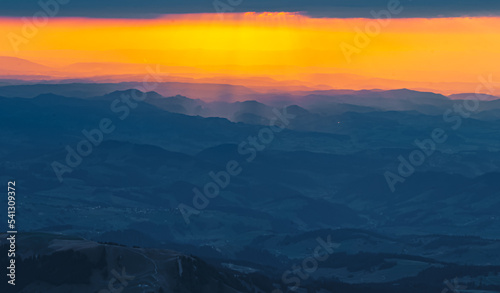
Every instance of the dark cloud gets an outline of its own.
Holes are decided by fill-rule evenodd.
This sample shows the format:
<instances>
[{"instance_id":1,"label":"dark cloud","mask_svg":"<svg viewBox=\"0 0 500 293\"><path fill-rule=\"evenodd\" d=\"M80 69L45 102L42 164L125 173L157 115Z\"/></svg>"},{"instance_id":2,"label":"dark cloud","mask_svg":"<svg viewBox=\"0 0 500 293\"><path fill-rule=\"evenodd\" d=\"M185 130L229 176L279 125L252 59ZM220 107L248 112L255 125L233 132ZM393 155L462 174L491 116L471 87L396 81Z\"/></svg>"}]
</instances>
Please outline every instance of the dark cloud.
<instances>
[{"instance_id":1,"label":"dark cloud","mask_svg":"<svg viewBox=\"0 0 500 293\"><path fill-rule=\"evenodd\" d=\"M57 16L115 17L124 18L151 18L161 14L216 12L214 5L214 0L121 0L69 0L68 4L62 5ZM390 0L274 0L243 0L241 4L234 6L234 12L261 11L286 11L295 12L300 11L314 17L371 17L370 11L377 11L385 8ZM489 16L500 15L500 0L401 0L401 4L404 8L403 12L395 17L443 17L466 16ZM22 1L4 1L0 1L0 16L31 16L41 9L37 1L30 0ZM237 3L241 0L216 0L225 3ZM57 0L40 0L40 2L48 2Z\"/></svg>"}]
</instances>

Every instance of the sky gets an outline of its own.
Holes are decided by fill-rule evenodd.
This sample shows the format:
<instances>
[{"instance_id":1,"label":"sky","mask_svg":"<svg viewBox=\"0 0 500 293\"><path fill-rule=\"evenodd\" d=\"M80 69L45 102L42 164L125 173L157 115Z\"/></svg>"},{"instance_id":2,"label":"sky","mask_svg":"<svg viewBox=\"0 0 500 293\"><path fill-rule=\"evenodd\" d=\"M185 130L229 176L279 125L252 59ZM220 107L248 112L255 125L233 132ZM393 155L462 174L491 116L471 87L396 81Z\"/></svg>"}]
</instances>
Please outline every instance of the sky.
<instances>
[{"instance_id":1,"label":"sky","mask_svg":"<svg viewBox=\"0 0 500 293\"><path fill-rule=\"evenodd\" d=\"M446 93L474 91L480 76L500 76L500 15L500 1L377 1L277 1L223 0L219 2L191 0L187 1L101 1L49 0L46 7L40 6L34 1L18 2L8 1L0 12L0 55L19 58L43 64L49 68L19 71L15 62L3 61L5 66L0 65L0 75L38 75L74 78L101 75L140 74L145 68L140 64L161 64L173 76L217 81L221 82L229 77L246 79L259 77L318 88L411 88ZM90 71L89 63L114 63L100 66L98 72ZM54 12L52 17L43 19L43 11Z\"/></svg>"},{"instance_id":2,"label":"sky","mask_svg":"<svg viewBox=\"0 0 500 293\"><path fill-rule=\"evenodd\" d=\"M213 0L149 0L145 1L131 0L58 0L65 5L58 15L63 16L117 18L150 18L165 14L192 13L214 13L215 9ZM370 17L369 12L387 6L388 0L255 0L220 0L224 3L233 4L234 12L303 12L312 17L359 18ZM419 17L423 18L440 17L485 16L500 16L500 2L496 0L404 0L400 2L408 9L402 17ZM26 0L22 1L2 1L1 16L31 16L39 7L38 0ZM41 0L46 3L51 0Z\"/></svg>"}]
</instances>

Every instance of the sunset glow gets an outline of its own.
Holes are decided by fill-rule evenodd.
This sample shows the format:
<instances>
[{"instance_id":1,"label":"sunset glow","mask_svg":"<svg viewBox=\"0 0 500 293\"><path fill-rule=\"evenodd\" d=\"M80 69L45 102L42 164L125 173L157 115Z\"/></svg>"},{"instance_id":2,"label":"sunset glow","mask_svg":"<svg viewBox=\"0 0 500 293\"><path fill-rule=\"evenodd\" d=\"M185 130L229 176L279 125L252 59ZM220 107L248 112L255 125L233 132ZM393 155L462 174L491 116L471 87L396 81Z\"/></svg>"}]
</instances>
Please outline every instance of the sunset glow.
<instances>
[{"instance_id":1,"label":"sunset glow","mask_svg":"<svg viewBox=\"0 0 500 293\"><path fill-rule=\"evenodd\" d=\"M498 75L500 71L497 66L500 62L500 18L492 17L469 18L405 19L393 19L381 25L374 19L343 19L311 18L295 13L257 13L225 14L223 18L215 14L168 15L158 19L117 19L53 18L31 38L24 38L27 42L12 43L13 35L23 37L24 22L19 18L0 18L0 56L16 57L39 63L54 68L52 75L70 77L85 77L101 75L141 74L141 67L132 64L160 64L167 67L170 74L181 77L201 78L230 76L268 77L277 80L295 80L308 85L326 85L332 88L356 88L343 79L349 74L355 74L363 77L385 79L372 82L369 87L388 88L399 88L403 87L429 89L444 92L460 92L473 90L479 76ZM365 32L369 23L377 23L381 33L368 36L368 44L362 47L356 46L355 39L358 31ZM122 67L111 66L98 72L93 72L83 65L66 67L75 63L97 63L101 62L130 64ZM358 49L347 57L341 48L346 44ZM16 72L2 70L2 75L16 74ZM46 72L41 75L51 75Z\"/></svg>"}]
</instances>

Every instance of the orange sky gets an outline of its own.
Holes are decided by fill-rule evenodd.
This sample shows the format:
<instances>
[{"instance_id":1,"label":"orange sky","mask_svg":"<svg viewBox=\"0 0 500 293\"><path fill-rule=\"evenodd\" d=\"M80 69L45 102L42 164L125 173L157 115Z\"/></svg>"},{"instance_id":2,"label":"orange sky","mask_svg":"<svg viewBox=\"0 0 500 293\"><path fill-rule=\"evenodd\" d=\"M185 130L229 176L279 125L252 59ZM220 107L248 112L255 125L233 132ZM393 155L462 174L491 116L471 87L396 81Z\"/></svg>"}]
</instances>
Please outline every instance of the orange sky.
<instances>
[{"instance_id":1,"label":"orange sky","mask_svg":"<svg viewBox=\"0 0 500 293\"><path fill-rule=\"evenodd\" d=\"M60 67L79 62L104 62L157 64L194 68L183 74L195 77L208 77L217 75L240 76L264 76L279 80L296 80L310 83L323 84L336 88L349 86L341 83L344 74L354 74L368 77L404 81L408 81L408 87L428 87L436 91L449 92L460 83L476 84L478 76L500 76L500 18L392 19L387 26L381 26L380 34L369 37L370 42L367 46L355 48L356 52L347 59L341 48L355 45L356 30L364 31L366 25L377 21L369 19L316 19L292 13L243 13L239 14L205 14L166 16L160 19L108 19L62 18L52 19L31 36L26 36L15 51L9 38L22 37L23 21L17 18L0 18L0 56L11 56L29 60L53 67ZM401 83L394 83L379 80L380 88L401 87ZM110 67L106 74L123 74L123 71ZM67 75L78 74L79 68L75 67ZM342 73L338 80L334 79L336 73Z\"/></svg>"}]
</instances>

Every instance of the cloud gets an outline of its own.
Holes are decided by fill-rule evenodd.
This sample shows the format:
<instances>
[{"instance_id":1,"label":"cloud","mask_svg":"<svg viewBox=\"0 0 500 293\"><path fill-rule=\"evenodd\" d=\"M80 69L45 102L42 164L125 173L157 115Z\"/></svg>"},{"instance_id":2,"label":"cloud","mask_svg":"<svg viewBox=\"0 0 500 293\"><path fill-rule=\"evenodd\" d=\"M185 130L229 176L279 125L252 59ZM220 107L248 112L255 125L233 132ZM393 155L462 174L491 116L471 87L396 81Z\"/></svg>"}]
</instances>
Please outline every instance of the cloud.
<instances>
[{"instance_id":1,"label":"cloud","mask_svg":"<svg viewBox=\"0 0 500 293\"><path fill-rule=\"evenodd\" d=\"M145 1L139 0L69 0L69 4L62 6L58 16L113 18L153 18L161 14L200 13L217 12L213 4L214 0L149 0ZM241 4L234 7L234 12L262 11L284 11L295 12L299 11L313 17L333 17L346 18L371 17L370 11L383 9L387 7L387 3L392 0L252 0L243 0ZM426 17L424 18L467 16L500 16L500 0L400 0L405 10L397 17ZM27 1L3 1L0 16L31 16L40 9L39 0L26 0ZM40 0L44 3L57 0ZM217 0L227 3L229 0ZM230 0L235 3L240 1Z\"/></svg>"}]
</instances>

